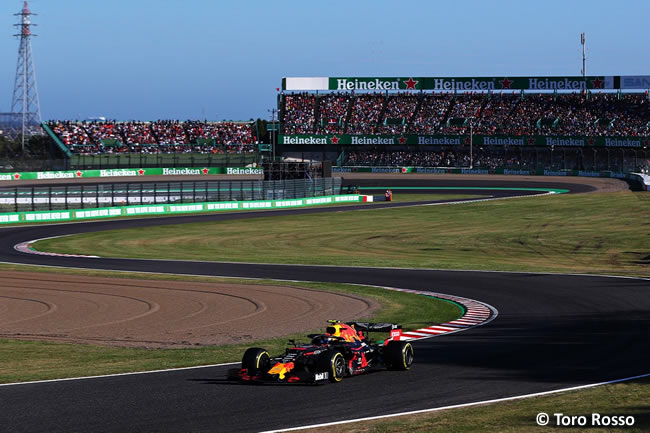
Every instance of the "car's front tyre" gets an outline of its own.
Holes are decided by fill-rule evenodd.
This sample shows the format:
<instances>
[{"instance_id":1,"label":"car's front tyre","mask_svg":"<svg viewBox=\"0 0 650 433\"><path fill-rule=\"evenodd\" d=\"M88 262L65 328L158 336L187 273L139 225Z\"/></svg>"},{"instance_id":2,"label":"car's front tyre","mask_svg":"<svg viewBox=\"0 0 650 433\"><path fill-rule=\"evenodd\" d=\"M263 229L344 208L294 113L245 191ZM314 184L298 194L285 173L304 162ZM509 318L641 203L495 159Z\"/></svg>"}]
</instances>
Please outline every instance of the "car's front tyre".
<instances>
[{"instance_id":1,"label":"car's front tyre","mask_svg":"<svg viewBox=\"0 0 650 433\"><path fill-rule=\"evenodd\" d=\"M248 348L244 354L242 360L242 368L247 370L248 376L256 376L269 370L270 362L270 355L264 348Z\"/></svg>"},{"instance_id":2,"label":"car's front tyre","mask_svg":"<svg viewBox=\"0 0 650 433\"><path fill-rule=\"evenodd\" d=\"M346 371L346 365L344 356L339 350L333 350L322 354L319 363L319 370L322 372L327 372L329 381L335 383L341 381L345 375Z\"/></svg>"}]
</instances>

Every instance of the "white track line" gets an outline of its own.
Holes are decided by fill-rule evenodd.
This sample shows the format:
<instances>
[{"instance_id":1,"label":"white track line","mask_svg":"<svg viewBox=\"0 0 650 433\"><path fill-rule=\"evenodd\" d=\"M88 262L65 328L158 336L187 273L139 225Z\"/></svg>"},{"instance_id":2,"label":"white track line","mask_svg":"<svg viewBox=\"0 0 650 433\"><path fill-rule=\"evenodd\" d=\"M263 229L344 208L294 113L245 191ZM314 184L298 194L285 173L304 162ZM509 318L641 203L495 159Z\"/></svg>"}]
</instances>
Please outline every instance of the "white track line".
<instances>
[{"instance_id":1,"label":"white track line","mask_svg":"<svg viewBox=\"0 0 650 433\"><path fill-rule=\"evenodd\" d=\"M157 370L136 372L119 373L102 375L88 376L69 378L54 379L35 381L0 384L0 387L15 386L35 384L49 383L70 381L92 379L116 377L124 376L148 374L170 372L194 369L217 367L240 364L237 362L230 362L232 363L227 363L208 365L174 368Z\"/></svg>"},{"instance_id":2,"label":"white track line","mask_svg":"<svg viewBox=\"0 0 650 433\"><path fill-rule=\"evenodd\" d=\"M404 412L394 414L360 418L335 422L318 424L274 430L265 431L259 433L275 433L317 428L366 421L376 420L408 415L411 415L468 407L524 399L555 394L570 391L586 389L600 386L649 377L650 373L604 382L578 386L549 391L496 399L487 400L469 403L454 405L438 407L420 410Z\"/></svg>"}]
</instances>

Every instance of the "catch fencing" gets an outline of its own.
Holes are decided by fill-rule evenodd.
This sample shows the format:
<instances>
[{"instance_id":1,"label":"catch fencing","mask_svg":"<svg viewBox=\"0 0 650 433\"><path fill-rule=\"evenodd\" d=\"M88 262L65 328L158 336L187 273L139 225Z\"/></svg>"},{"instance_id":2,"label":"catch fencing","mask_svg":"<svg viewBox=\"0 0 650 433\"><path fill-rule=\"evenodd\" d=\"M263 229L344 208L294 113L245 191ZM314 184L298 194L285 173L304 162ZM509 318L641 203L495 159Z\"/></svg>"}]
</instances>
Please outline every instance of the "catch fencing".
<instances>
[{"instance_id":1,"label":"catch fencing","mask_svg":"<svg viewBox=\"0 0 650 433\"><path fill-rule=\"evenodd\" d=\"M252 180L186 181L180 182L143 182L55 185L0 188L0 212L14 212L100 208L120 206L154 204L175 204L209 202L262 200L278 200L327 196L340 194L342 178L317 178L313 179L279 180L274 181Z\"/></svg>"}]
</instances>

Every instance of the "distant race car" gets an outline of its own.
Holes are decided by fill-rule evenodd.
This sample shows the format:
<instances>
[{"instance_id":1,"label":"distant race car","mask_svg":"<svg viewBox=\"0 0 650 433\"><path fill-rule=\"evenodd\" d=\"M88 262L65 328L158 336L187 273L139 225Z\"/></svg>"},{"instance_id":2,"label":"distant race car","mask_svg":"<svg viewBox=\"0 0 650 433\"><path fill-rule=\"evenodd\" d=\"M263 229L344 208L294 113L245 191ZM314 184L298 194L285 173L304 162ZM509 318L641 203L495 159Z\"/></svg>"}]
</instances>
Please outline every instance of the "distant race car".
<instances>
[{"instance_id":1,"label":"distant race car","mask_svg":"<svg viewBox=\"0 0 650 433\"><path fill-rule=\"evenodd\" d=\"M296 343L293 339L284 354L273 357L263 348L248 348L243 356L241 368L230 370L230 378L246 382L312 383L339 382L346 376L352 376L379 369L402 370L409 370L414 360L414 350L409 342L400 340L402 330L399 325L387 323L374 323L329 321L325 334L311 334L307 336L312 340L309 344ZM372 342L364 332L390 332L390 337L384 341Z\"/></svg>"}]
</instances>

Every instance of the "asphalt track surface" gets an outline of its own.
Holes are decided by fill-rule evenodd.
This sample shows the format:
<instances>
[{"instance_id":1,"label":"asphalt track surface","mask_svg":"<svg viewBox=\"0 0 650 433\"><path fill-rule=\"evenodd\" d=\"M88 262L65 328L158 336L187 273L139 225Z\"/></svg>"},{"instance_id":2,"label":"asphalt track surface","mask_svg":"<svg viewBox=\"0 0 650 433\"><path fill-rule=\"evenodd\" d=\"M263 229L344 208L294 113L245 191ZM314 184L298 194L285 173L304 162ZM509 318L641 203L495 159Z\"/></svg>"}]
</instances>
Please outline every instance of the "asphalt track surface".
<instances>
[{"instance_id":1,"label":"asphalt track surface","mask_svg":"<svg viewBox=\"0 0 650 433\"><path fill-rule=\"evenodd\" d=\"M27 255L13 250L13 246L22 241L73 233L150 225L315 212L339 212L343 207L287 211L239 213L7 228L0 230L0 261L72 267L190 274L356 283L434 291L481 300L497 308L499 316L487 325L455 334L414 342L416 361L410 372L382 372L346 379L340 383L322 386L247 386L226 381L227 366L68 381L0 386L0 430L22 432L125 432L216 432L258 431L285 428L509 397L634 376L650 372L650 282L646 280L603 277L515 273L324 267L141 260L73 258ZM538 183L537 187L584 191L587 187ZM532 427L536 413L529 414Z\"/></svg>"}]
</instances>

